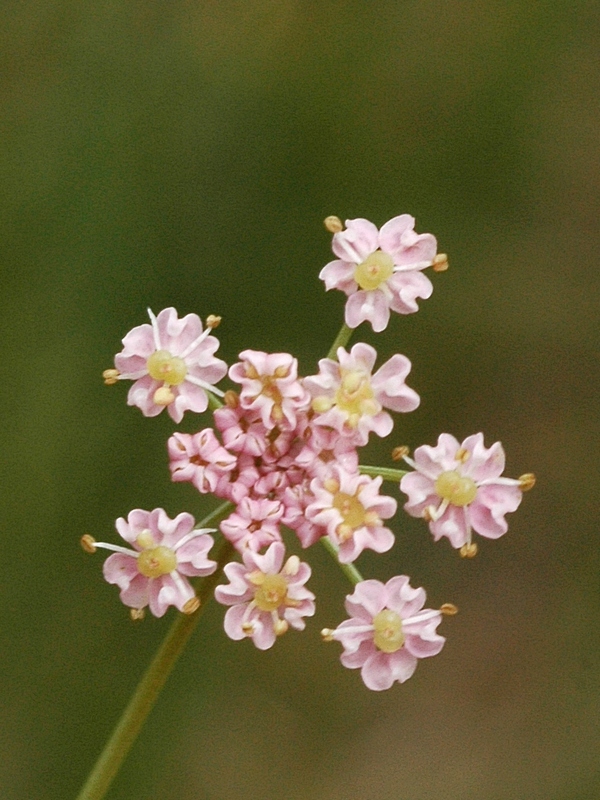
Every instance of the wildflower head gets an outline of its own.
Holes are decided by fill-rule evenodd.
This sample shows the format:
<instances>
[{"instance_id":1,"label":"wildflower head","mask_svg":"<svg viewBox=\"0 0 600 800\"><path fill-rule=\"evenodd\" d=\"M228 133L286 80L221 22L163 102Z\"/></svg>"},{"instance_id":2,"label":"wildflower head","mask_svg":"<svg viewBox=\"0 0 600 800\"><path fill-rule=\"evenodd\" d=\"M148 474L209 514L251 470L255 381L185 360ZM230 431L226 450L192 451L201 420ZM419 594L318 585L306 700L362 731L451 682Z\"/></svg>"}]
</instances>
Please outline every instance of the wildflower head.
<instances>
[{"instance_id":1,"label":"wildflower head","mask_svg":"<svg viewBox=\"0 0 600 800\"><path fill-rule=\"evenodd\" d=\"M416 234L414 230L415 219L405 213L390 220L379 231L374 224L365 219L346 220L346 229L331 222L325 226L334 233L332 248L338 259L327 264L320 273L327 290L335 288L344 292L348 297L345 310L345 321L349 327L354 328L364 321L369 321L375 331L383 331L387 326L391 311L406 314L418 311L417 298L428 298L432 292L432 284L421 271L429 266L438 271L448 268L446 255L436 256L436 238L430 234Z\"/></svg>"},{"instance_id":2,"label":"wildflower head","mask_svg":"<svg viewBox=\"0 0 600 800\"><path fill-rule=\"evenodd\" d=\"M273 542L263 555L247 549L242 554L244 564L232 563L225 566L224 571L231 584L225 586L218 586L215 591L216 601L230 606L225 616L225 631L230 638L237 640L250 637L258 649L269 649L276 639L291 627L301 631L306 626L303 617L314 615L314 596L304 585L310 576L310 567L293 555L284 562L285 547L281 542Z\"/></svg>"},{"instance_id":3,"label":"wildflower head","mask_svg":"<svg viewBox=\"0 0 600 800\"><path fill-rule=\"evenodd\" d=\"M97 548L110 550L114 553L104 562L104 576L108 582L119 586L121 601L134 610L138 619L141 611L148 605L154 616L163 616L169 606L173 605L184 613L193 613L198 607L199 603L187 577L210 575L216 570L216 563L206 557L213 543L213 538L208 534L215 529L194 529L194 518L185 512L171 520L161 508L149 512L135 508L126 519L118 518L116 525L118 532L131 548L96 541L89 535L82 537L82 547L88 552L95 552Z\"/></svg>"},{"instance_id":4,"label":"wildflower head","mask_svg":"<svg viewBox=\"0 0 600 800\"><path fill-rule=\"evenodd\" d=\"M455 607L447 604L439 610L423 609L426 597L424 590L411 587L407 576L401 575L393 578L385 584L375 580L363 581L356 586L354 593L346 598L346 609L351 617L334 629L326 629L321 633L325 641L339 640L344 649L341 659L342 664L351 669L360 668L363 681L368 688L377 691L390 688L394 682L403 682L413 675L418 659L435 655L442 649L445 639L437 634L436 630L444 614L455 613Z\"/></svg>"},{"instance_id":5,"label":"wildflower head","mask_svg":"<svg viewBox=\"0 0 600 800\"><path fill-rule=\"evenodd\" d=\"M208 325L204 331L198 315L190 314L180 320L174 308L166 308L156 316L148 309L151 323L136 327L123 338L123 350L115 356L115 369L104 370L104 382L109 386L119 380L134 380L128 394L128 404L138 406L146 416L156 416L166 407L174 422L180 422L186 409L202 413L208 406L207 391L223 394L215 385L227 373L227 364L213 356L219 345L218 340L210 335L213 325Z\"/></svg>"},{"instance_id":6,"label":"wildflower head","mask_svg":"<svg viewBox=\"0 0 600 800\"><path fill-rule=\"evenodd\" d=\"M405 456L405 460L415 469L401 479L400 488L409 496L404 508L409 514L425 518L436 541L446 536L455 548L460 549L462 557L471 558L477 554L477 546L472 541L472 530L487 538L497 538L507 532L506 513L516 510L521 501L523 488L536 481L532 475L523 476L518 480L501 477L505 460L504 451L499 441L488 448L484 447L483 434L479 433L464 440L461 444L450 434L441 434L436 447L424 446L415 449L414 460Z\"/></svg>"}]
</instances>

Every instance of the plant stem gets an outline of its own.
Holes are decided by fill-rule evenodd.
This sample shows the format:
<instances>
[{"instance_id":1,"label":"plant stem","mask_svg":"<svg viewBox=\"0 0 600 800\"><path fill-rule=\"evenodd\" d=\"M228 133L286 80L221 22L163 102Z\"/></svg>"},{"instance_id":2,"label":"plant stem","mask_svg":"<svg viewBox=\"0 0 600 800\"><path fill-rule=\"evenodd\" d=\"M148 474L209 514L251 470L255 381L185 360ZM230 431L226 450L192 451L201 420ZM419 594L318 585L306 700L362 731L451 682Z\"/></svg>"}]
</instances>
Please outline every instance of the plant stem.
<instances>
[{"instance_id":1,"label":"plant stem","mask_svg":"<svg viewBox=\"0 0 600 800\"><path fill-rule=\"evenodd\" d=\"M409 470L398 470L400 469L382 467L365 465L359 465L359 472L362 474L374 477L381 476L384 480L398 483L404 475L408 474Z\"/></svg>"},{"instance_id":2,"label":"plant stem","mask_svg":"<svg viewBox=\"0 0 600 800\"><path fill-rule=\"evenodd\" d=\"M334 544L326 537L322 537L320 542L335 561L351 583L355 585L363 581L364 579L358 570L351 564L343 564L339 562L338 551Z\"/></svg>"},{"instance_id":3,"label":"plant stem","mask_svg":"<svg viewBox=\"0 0 600 800\"><path fill-rule=\"evenodd\" d=\"M327 358L335 360L337 359L337 351L339 347L345 347L348 343L353 333L353 329L349 328L346 324L343 324L327 355Z\"/></svg>"},{"instance_id":4,"label":"plant stem","mask_svg":"<svg viewBox=\"0 0 600 800\"><path fill-rule=\"evenodd\" d=\"M104 797L120 767L136 739L160 692L198 622L226 563L230 558L234 547L223 539L217 555L217 568L214 573L201 581L198 588L198 596L201 601L199 610L190 615L178 614L153 660L147 669L98 759L79 795L76 800L100 800ZM228 511L233 505L228 502L223 504L201 521L198 527L207 527Z\"/></svg>"}]
</instances>

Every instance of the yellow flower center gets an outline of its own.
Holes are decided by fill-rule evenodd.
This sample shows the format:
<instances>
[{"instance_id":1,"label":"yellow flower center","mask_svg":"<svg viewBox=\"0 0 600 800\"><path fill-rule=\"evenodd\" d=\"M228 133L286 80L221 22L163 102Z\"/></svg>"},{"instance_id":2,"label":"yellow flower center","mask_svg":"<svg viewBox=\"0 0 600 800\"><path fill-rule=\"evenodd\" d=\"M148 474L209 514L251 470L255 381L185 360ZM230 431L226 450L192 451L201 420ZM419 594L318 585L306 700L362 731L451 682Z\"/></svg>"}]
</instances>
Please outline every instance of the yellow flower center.
<instances>
[{"instance_id":1,"label":"yellow flower center","mask_svg":"<svg viewBox=\"0 0 600 800\"><path fill-rule=\"evenodd\" d=\"M365 510L358 497L341 492L337 492L334 496L332 504L340 513L343 519L344 523L354 529L364 525L365 519Z\"/></svg>"},{"instance_id":2,"label":"yellow flower center","mask_svg":"<svg viewBox=\"0 0 600 800\"><path fill-rule=\"evenodd\" d=\"M389 609L384 609L373 617L374 635L374 645L381 651L387 653L393 653L400 649L404 644L405 639L402 628L402 622L400 616L395 612Z\"/></svg>"},{"instance_id":3,"label":"yellow flower center","mask_svg":"<svg viewBox=\"0 0 600 800\"><path fill-rule=\"evenodd\" d=\"M373 416L381 410L381 406L375 398L369 375L359 370L341 370L342 379L335 396L335 404L350 417L350 421L356 421L363 415Z\"/></svg>"},{"instance_id":4,"label":"yellow flower center","mask_svg":"<svg viewBox=\"0 0 600 800\"><path fill-rule=\"evenodd\" d=\"M174 551L167 547L163 546L159 546L144 550L138 555L137 562L139 572L146 577L151 578L157 578L163 575L171 573L177 566L177 559Z\"/></svg>"},{"instance_id":5,"label":"yellow flower center","mask_svg":"<svg viewBox=\"0 0 600 800\"><path fill-rule=\"evenodd\" d=\"M287 596L288 583L282 575L278 574L272 575L267 573L256 590L254 600L257 607L262 611L271 612L277 610L281 605L285 603Z\"/></svg>"},{"instance_id":6,"label":"yellow flower center","mask_svg":"<svg viewBox=\"0 0 600 800\"><path fill-rule=\"evenodd\" d=\"M366 258L363 262L356 266L354 273L354 278L362 290L371 291L377 289L380 285L388 280L393 275L393 260L388 254L384 253L379 249Z\"/></svg>"},{"instance_id":7,"label":"yellow flower center","mask_svg":"<svg viewBox=\"0 0 600 800\"><path fill-rule=\"evenodd\" d=\"M187 368L184 360L176 356L172 356L167 350L157 350L147 360L147 367L149 375L155 380L163 382L173 386L181 384L185 379L187 372Z\"/></svg>"},{"instance_id":8,"label":"yellow flower center","mask_svg":"<svg viewBox=\"0 0 600 800\"><path fill-rule=\"evenodd\" d=\"M475 499L477 492L477 485L471 478L462 476L457 471L445 471L439 475L435 483L435 491L440 498L447 500L453 505L462 507L470 504Z\"/></svg>"}]
</instances>

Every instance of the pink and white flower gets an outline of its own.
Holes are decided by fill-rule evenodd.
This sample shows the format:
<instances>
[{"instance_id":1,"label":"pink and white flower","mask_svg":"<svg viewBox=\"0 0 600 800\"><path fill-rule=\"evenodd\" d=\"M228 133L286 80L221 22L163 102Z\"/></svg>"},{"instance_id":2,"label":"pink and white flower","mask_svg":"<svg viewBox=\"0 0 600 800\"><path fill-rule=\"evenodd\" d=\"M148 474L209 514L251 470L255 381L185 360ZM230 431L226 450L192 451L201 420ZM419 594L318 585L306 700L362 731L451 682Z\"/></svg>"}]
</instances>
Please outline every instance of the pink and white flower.
<instances>
[{"instance_id":1,"label":"pink and white flower","mask_svg":"<svg viewBox=\"0 0 600 800\"><path fill-rule=\"evenodd\" d=\"M103 569L105 580L120 587L120 597L123 603L139 612L147 606L155 617L162 617L171 604L184 613L191 613L198 608L199 602L187 577L211 575L216 569L216 562L206 557L213 544L213 538L208 534L215 529L194 529L194 517L187 513L181 513L172 521L163 509L158 508L151 511L136 509L130 512L127 519L119 518L116 522L116 528L121 536L133 549L91 540L89 549L101 548L114 551L113 555L106 559Z\"/></svg>"},{"instance_id":2,"label":"pink and white flower","mask_svg":"<svg viewBox=\"0 0 600 800\"><path fill-rule=\"evenodd\" d=\"M288 353L269 354L262 352L246 350L240 353L241 362L233 365L228 372L233 381L242 385L239 401L243 409L260 413L264 425L269 431L276 427L287 430L296 428L298 413L308 409L310 397L297 378L297 360Z\"/></svg>"},{"instance_id":3,"label":"pink and white flower","mask_svg":"<svg viewBox=\"0 0 600 800\"><path fill-rule=\"evenodd\" d=\"M326 629L321 632L325 641L338 640L345 650L341 656L342 664L351 669L360 668L363 681L370 690L380 691L390 688L395 681L402 683L413 675L418 659L439 654L446 639L435 632L442 619L443 610L423 609L426 598L424 589L411 587L407 576L401 575L393 578L384 584L376 580L366 580L357 584L354 593L346 597L345 606L350 618L341 623L335 630ZM448 606L448 613L456 613L455 607Z\"/></svg>"},{"instance_id":4,"label":"pink and white flower","mask_svg":"<svg viewBox=\"0 0 600 800\"><path fill-rule=\"evenodd\" d=\"M377 356L376 350L368 344L356 343L349 353L341 346L337 352L338 362L327 358L319 361L319 375L304 378L304 385L312 396L312 408L317 414L312 424L333 428L357 445L366 445L371 430L381 437L387 436L393 428L393 419L382 409L387 408L397 412L409 412L418 407L420 400L416 392L406 385L405 380L411 368L410 360L401 354L394 355L372 376L372 372Z\"/></svg>"},{"instance_id":5,"label":"pink and white flower","mask_svg":"<svg viewBox=\"0 0 600 800\"><path fill-rule=\"evenodd\" d=\"M446 536L454 548L463 548L462 555L475 555L476 548L472 543L472 530L487 538L495 539L507 532L505 514L516 510L522 500L522 491L532 485L533 476L523 476L519 480L501 477L505 464L505 454L500 442L494 443L489 449L485 448L483 434L479 433L468 437L460 444L454 436L444 433L439 436L436 447L424 445L415 450L414 459L404 458L416 470L402 477L399 488L409 496L404 508L411 516L425 518L436 541Z\"/></svg>"},{"instance_id":6,"label":"pink and white flower","mask_svg":"<svg viewBox=\"0 0 600 800\"><path fill-rule=\"evenodd\" d=\"M298 630L303 630L305 626L304 616L313 616L315 610L314 595L304 586L311 573L310 567L295 556L290 556L284 564L285 547L281 542L274 542L263 555L247 550L242 553L243 564L231 563L225 566L224 571L230 582L228 586L218 586L215 590L215 596L218 602L231 606L226 613L224 623L225 631L231 639L239 640L250 636L258 649L265 650L272 646L278 636L286 632L290 626Z\"/></svg>"},{"instance_id":7,"label":"pink and white flower","mask_svg":"<svg viewBox=\"0 0 600 800\"><path fill-rule=\"evenodd\" d=\"M115 356L115 370L106 370L105 381L110 384L120 380L134 380L128 394L128 405L139 407L145 416L156 416L166 407L171 418L179 424L186 410L202 413L208 406L207 390L221 396L223 392L214 385L227 374L227 364L213 355L219 346L218 340L210 335L212 328L208 327L204 330L200 318L195 314L188 314L180 320L174 308L163 309L156 317L148 308L151 324L144 324L133 329L123 339L123 350Z\"/></svg>"},{"instance_id":8,"label":"pink and white flower","mask_svg":"<svg viewBox=\"0 0 600 800\"><path fill-rule=\"evenodd\" d=\"M346 229L335 233L333 237L332 248L338 259L327 264L322 270L319 277L324 281L327 289L339 289L348 296L345 309L345 320L348 327L355 328L362 322L368 320L377 333L387 327L391 310L401 314L406 314L418 311L417 298L429 298L433 289L432 284L422 272L425 268L436 265L439 270L447 267L445 256L436 257L437 242L432 234L416 234L414 230L415 219L406 213L387 222L379 231L374 224L365 219L346 220Z\"/></svg>"},{"instance_id":9,"label":"pink and white flower","mask_svg":"<svg viewBox=\"0 0 600 800\"><path fill-rule=\"evenodd\" d=\"M220 481L237 466L237 457L226 450L217 439L213 429L208 428L193 435L182 433L175 433L168 439L168 451L173 482L189 481L202 493L214 493Z\"/></svg>"},{"instance_id":10,"label":"pink and white flower","mask_svg":"<svg viewBox=\"0 0 600 800\"><path fill-rule=\"evenodd\" d=\"M246 497L238 503L235 511L220 523L220 529L224 536L241 552L248 548L256 552L276 541L281 541L280 524L284 509L280 502L266 499L253 499Z\"/></svg>"},{"instance_id":11,"label":"pink and white flower","mask_svg":"<svg viewBox=\"0 0 600 800\"><path fill-rule=\"evenodd\" d=\"M397 503L393 498L379 495L379 489L383 479L348 472L338 465L334 465L331 469L330 476L323 480L316 478L311 482L311 490L315 499L306 509L306 517L310 522L325 529L331 541L339 547L338 556L340 563L351 563L367 548L379 553L388 551L393 545L395 540L392 531L383 525L382 520L390 518L396 513Z\"/></svg>"}]
</instances>

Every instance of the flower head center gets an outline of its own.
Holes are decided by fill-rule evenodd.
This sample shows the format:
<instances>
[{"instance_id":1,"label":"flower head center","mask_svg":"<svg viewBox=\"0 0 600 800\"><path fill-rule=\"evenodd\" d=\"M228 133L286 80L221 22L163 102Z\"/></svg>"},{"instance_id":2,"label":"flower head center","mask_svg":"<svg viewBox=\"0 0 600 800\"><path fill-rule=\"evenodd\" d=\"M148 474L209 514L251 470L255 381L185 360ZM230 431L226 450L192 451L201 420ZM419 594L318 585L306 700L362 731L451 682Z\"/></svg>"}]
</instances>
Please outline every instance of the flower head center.
<instances>
[{"instance_id":1,"label":"flower head center","mask_svg":"<svg viewBox=\"0 0 600 800\"><path fill-rule=\"evenodd\" d=\"M395 612L389 609L385 609L374 616L373 620L374 634L374 645L381 651L387 653L393 653L400 649L404 644L405 639L402 628L402 621L400 616Z\"/></svg>"},{"instance_id":2,"label":"flower head center","mask_svg":"<svg viewBox=\"0 0 600 800\"><path fill-rule=\"evenodd\" d=\"M184 359L172 355L168 350L157 350L147 360L147 369L150 376L155 380L164 382L170 385L176 386L182 383L185 379L187 372L187 368Z\"/></svg>"},{"instance_id":3,"label":"flower head center","mask_svg":"<svg viewBox=\"0 0 600 800\"><path fill-rule=\"evenodd\" d=\"M350 495L342 492L338 492L334 495L332 503L333 507L337 509L341 515L344 523L354 529L364 525L365 519L365 511L364 507L360 501L356 496Z\"/></svg>"},{"instance_id":4,"label":"flower head center","mask_svg":"<svg viewBox=\"0 0 600 800\"><path fill-rule=\"evenodd\" d=\"M137 564L139 572L147 578L157 578L170 573L177 568L177 559L174 551L168 547L162 546L159 546L143 550L139 555L137 559Z\"/></svg>"},{"instance_id":5,"label":"flower head center","mask_svg":"<svg viewBox=\"0 0 600 800\"><path fill-rule=\"evenodd\" d=\"M477 485L471 478L462 476L456 471L446 471L441 473L435 482L435 491L440 498L447 500L453 505L458 506L466 506L473 502L477 493Z\"/></svg>"},{"instance_id":6,"label":"flower head center","mask_svg":"<svg viewBox=\"0 0 600 800\"><path fill-rule=\"evenodd\" d=\"M394 266L392 257L378 249L366 258L363 262L357 265L354 271L354 279L363 290L371 291L379 288L381 284L386 282L392 275Z\"/></svg>"},{"instance_id":7,"label":"flower head center","mask_svg":"<svg viewBox=\"0 0 600 800\"><path fill-rule=\"evenodd\" d=\"M369 374L358 370L342 370L342 379L335 396L336 405L350 416L355 415L361 416L366 415L373 416L381 410L379 403L375 399L374 392L371 386Z\"/></svg>"},{"instance_id":8,"label":"flower head center","mask_svg":"<svg viewBox=\"0 0 600 800\"><path fill-rule=\"evenodd\" d=\"M286 601L287 595L288 584L284 576L280 574L267 574L262 581L256 590L254 598L255 605L262 611L269 612L275 611Z\"/></svg>"}]
</instances>

